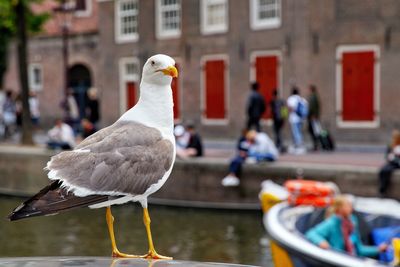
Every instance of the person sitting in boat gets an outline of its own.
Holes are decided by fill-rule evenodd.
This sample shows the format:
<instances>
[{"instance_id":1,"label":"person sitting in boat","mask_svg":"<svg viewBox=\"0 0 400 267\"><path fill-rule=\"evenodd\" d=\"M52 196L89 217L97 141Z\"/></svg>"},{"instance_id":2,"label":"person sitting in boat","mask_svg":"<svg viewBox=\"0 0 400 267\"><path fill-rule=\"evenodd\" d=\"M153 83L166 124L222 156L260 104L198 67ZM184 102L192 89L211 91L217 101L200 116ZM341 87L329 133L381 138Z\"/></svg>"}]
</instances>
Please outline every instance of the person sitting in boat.
<instances>
[{"instance_id":1,"label":"person sitting in boat","mask_svg":"<svg viewBox=\"0 0 400 267\"><path fill-rule=\"evenodd\" d=\"M387 244L382 244L378 246L371 246L365 245L361 242L358 226L358 221L356 217L353 213L352 203L348 197L344 196L337 196L329 211L332 215L328 217L322 222L310 229L306 233L306 238L310 240L313 243L324 249L331 249L346 252L351 255L369 257L376 257L381 252L385 251L388 247Z\"/></svg>"}]
</instances>

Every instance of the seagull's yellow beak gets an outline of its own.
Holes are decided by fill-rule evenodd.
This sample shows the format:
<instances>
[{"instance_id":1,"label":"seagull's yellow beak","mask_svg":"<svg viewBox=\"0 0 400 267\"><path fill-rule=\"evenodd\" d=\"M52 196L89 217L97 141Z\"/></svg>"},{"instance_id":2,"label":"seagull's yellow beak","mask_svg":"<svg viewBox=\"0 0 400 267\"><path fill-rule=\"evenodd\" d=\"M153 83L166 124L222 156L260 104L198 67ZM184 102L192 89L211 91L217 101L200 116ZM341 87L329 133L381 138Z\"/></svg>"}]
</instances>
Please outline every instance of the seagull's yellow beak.
<instances>
[{"instance_id":1,"label":"seagull's yellow beak","mask_svg":"<svg viewBox=\"0 0 400 267\"><path fill-rule=\"evenodd\" d=\"M168 75L174 78L178 77L178 70L175 68L177 67L171 66L170 66L165 69L160 70L162 71L164 75Z\"/></svg>"}]
</instances>

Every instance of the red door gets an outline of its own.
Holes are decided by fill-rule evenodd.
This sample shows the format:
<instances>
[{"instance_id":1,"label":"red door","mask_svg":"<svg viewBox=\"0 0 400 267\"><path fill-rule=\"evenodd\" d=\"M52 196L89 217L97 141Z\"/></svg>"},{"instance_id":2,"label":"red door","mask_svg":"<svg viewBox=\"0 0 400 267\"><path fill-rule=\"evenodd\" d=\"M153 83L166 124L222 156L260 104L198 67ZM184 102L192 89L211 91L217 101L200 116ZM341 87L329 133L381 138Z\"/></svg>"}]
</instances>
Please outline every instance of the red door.
<instances>
[{"instance_id":1,"label":"red door","mask_svg":"<svg viewBox=\"0 0 400 267\"><path fill-rule=\"evenodd\" d=\"M224 60L210 60L205 63L205 115L207 119L223 119L226 117L225 110L225 64Z\"/></svg>"},{"instance_id":2,"label":"red door","mask_svg":"<svg viewBox=\"0 0 400 267\"><path fill-rule=\"evenodd\" d=\"M173 106L174 115L174 119L179 119L180 117L180 108L179 93L180 95L179 88L179 78L174 78L172 81L171 85L173 97L174 107ZM179 66L177 63L175 66L179 73ZM178 77L180 77L179 75Z\"/></svg>"},{"instance_id":3,"label":"red door","mask_svg":"<svg viewBox=\"0 0 400 267\"><path fill-rule=\"evenodd\" d=\"M342 101L343 105L342 116L343 121L374 121L374 52L370 52L349 52L343 53L342 64Z\"/></svg>"},{"instance_id":4,"label":"red door","mask_svg":"<svg viewBox=\"0 0 400 267\"><path fill-rule=\"evenodd\" d=\"M268 107L271 100L273 91L278 88L278 56L258 56L255 61L256 75L256 80L259 84L260 88L259 87L259 91L265 99L265 101ZM271 110L267 107L267 109L263 116L264 119L268 119L271 118Z\"/></svg>"},{"instance_id":5,"label":"red door","mask_svg":"<svg viewBox=\"0 0 400 267\"><path fill-rule=\"evenodd\" d=\"M129 109L135 105L136 103L136 86L135 82L126 82L126 97L127 97L126 101L127 109Z\"/></svg>"}]
</instances>

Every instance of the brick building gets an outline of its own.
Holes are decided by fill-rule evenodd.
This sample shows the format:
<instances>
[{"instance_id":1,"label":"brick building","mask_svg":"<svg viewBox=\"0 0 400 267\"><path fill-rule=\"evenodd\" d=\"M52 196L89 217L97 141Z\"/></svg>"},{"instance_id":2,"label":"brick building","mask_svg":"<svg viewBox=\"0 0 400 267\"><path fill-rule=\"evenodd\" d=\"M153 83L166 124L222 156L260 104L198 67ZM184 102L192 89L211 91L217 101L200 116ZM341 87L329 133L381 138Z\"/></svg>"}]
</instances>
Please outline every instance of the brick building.
<instances>
[{"instance_id":1,"label":"brick building","mask_svg":"<svg viewBox=\"0 0 400 267\"><path fill-rule=\"evenodd\" d=\"M36 91L39 98L42 124L47 127L53 122L54 118L63 116L63 111L59 106L65 95L64 84L64 70L62 52L62 47L61 28L64 21L70 25L68 47L69 47L68 78L69 76L68 86L74 90L77 101L81 108L81 113L83 113L87 88L92 86L96 87L100 86L98 77L100 76L98 65L99 56L98 23L98 6L96 0L73 0L77 2L77 10L66 17L66 21L62 16L55 14L54 9L60 4L53 0L45 0L39 5L33 5L32 9L37 12L47 12L53 15L46 23L42 33L34 37L30 38L28 50L29 57L28 60L29 64L28 69L30 90ZM5 78L5 87L19 92L19 83L17 69L16 47L12 44L10 50L8 71Z\"/></svg>"},{"instance_id":2,"label":"brick building","mask_svg":"<svg viewBox=\"0 0 400 267\"><path fill-rule=\"evenodd\" d=\"M338 140L380 142L385 141L393 127L400 127L397 110L400 106L398 102L397 71L400 65L400 2L395 0L378 1L336 0L104 0L92 1L93 19L99 17L99 27L95 30L77 34L73 37L70 65L81 64L90 70L92 84L100 89L102 101L103 124L109 124L137 100L141 68L147 58L156 53L168 54L176 59L180 73L179 79L173 84L177 120L194 122L206 137L236 137L245 122L245 106L250 81L258 80L261 85L261 91L268 100L274 88L278 88L282 97L287 97L293 84L299 85L302 95L307 95L307 86L312 83L318 86L322 103L322 121ZM58 94L58 79L45 80L46 75L54 79L61 71L60 54L50 57L44 55L60 48L59 37L37 37L31 42L30 51L31 63L40 54L43 61L52 60L51 64L43 63L43 94L50 103ZM11 70L7 81L13 81L13 75ZM268 129L268 118L265 118L264 129Z\"/></svg>"}]
</instances>

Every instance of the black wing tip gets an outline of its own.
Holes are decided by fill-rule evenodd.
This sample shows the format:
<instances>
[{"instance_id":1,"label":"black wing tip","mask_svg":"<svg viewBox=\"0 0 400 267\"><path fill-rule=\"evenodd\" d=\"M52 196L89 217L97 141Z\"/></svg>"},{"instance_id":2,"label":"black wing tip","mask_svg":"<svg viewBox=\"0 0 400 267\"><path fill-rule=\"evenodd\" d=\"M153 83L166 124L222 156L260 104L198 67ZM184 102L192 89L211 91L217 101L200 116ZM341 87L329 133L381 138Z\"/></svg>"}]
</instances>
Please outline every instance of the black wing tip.
<instances>
[{"instance_id":1,"label":"black wing tip","mask_svg":"<svg viewBox=\"0 0 400 267\"><path fill-rule=\"evenodd\" d=\"M60 188L61 182L57 180L44 188L38 193L24 202L12 211L7 217L8 221L13 221L39 216L52 215L57 214L60 212L76 208L83 207L109 200L107 195L92 195L85 197L78 197L72 194L70 194L64 189Z\"/></svg>"},{"instance_id":2,"label":"black wing tip","mask_svg":"<svg viewBox=\"0 0 400 267\"><path fill-rule=\"evenodd\" d=\"M11 213L5 218L9 221L14 221L22 219L26 217L27 216L24 216L21 214L17 212L13 212Z\"/></svg>"},{"instance_id":3,"label":"black wing tip","mask_svg":"<svg viewBox=\"0 0 400 267\"><path fill-rule=\"evenodd\" d=\"M10 221L14 221L22 219L29 217L30 217L31 213L30 212L26 210L26 206L25 203L23 203L12 211L7 217L8 220Z\"/></svg>"},{"instance_id":4,"label":"black wing tip","mask_svg":"<svg viewBox=\"0 0 400 267\"><path fill-rule=\"evenodd\" d=\"M15 208L7 217L8 220L10 221L14 221L20 219L21 219L21 211L25 206L25 205L23 202L22 204Z\"/></svg>"},{"instance_id":5,"label":"black wing tip","mask_svg":"<svg viewBox=\"0 0 400 267\"><path fill-rule=\"evenodd\" d=\"M14 213L9 214L6 218L6 220L11 221L15 221L21 219L19 215L18 217L17 214L13 212Z\"/></svg>"},{"instance_id":6,"label":"black wing tip","mask_svg":"<svg viewBox=\"0 0 400 267\"><path fill-rule=\"evenodd\" d=\"M28 204L35 201L45 194L51 190L58 188L61 184L60 180L56 180L45 187L41 190L35 195L21 204L12 211L6 218L10 221L14 221L40 215L43 213L41 211L33 210L26 204Z\"/></svg>"}]
</instances>

